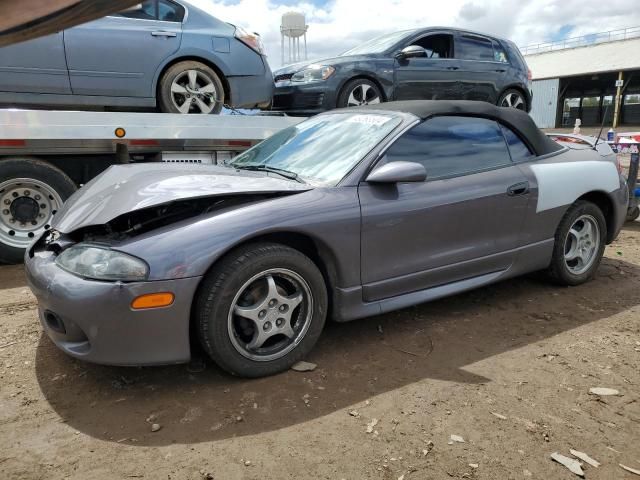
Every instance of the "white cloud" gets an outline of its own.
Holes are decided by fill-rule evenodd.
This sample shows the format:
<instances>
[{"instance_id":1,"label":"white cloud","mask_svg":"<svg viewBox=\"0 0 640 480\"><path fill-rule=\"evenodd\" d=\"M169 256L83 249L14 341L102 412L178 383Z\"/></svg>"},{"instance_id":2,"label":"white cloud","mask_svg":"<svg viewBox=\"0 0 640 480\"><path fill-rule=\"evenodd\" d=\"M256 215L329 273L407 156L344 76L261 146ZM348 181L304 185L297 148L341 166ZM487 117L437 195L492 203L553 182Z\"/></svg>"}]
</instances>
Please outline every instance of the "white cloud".
<instances>
[{"instance_id":1,"label":"white cloud","mask_svg":"<svg viewBox=\"0 0 640 480\"><path fill-rule=\"evenodd\" d=\"M510 38L520 45L547 41L553 39L563 27L573 36L640 25L640 13L635 0L608 0L605 5L601 0L448 0L444 1L406 0L332 0L322 7L303 1L293 5L281 5L275 0L190 0L196 5L222 20L243 26L262 35L271 66L275 68L280 65L280 23L282 14L292 10L306 13L309 26L308 37L309 58L329 57L338 54L365 40L384 33L410 28L436 25L466 28Z\"/></svg>"}]
</instances>

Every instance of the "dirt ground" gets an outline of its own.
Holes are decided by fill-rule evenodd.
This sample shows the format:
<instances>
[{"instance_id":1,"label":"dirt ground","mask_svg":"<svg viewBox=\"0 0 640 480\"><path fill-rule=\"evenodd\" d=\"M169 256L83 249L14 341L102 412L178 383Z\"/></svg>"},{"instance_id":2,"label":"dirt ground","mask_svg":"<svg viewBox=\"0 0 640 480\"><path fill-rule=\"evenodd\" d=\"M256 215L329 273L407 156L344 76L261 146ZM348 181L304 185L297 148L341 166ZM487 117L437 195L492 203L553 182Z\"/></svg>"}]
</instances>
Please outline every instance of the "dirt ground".
<instances>
[{"instance_id":1,"label":"dirt ground","mask_svg":"<svg viewBox=\"0 0 640 480\"><path fill-rule=\"evenodd\" d=\"M640 470L640 223L633 223L608 250L596 280L578 288L560 288L533 278L517 279L436 302L361 321L329 325L309 359L319 367L311 373L288 372L274 377L252 381L231 378L209 364L200 373L190 373L186 366L147 368L110 368L83 363L64 356L41 332L34 299L27 289L21 267L0 267L0 479L19 479L331 479L565 479L578 478L549 458L554 451L569 456L569 448L584 452L603 464L598 468L584 465L587 479L632 479L640 477L625 472L618 463ZM621 395L600 397L588 393L592 386L618 389ZM461 436L465 442L449 444L451 434ZM151 432L153 422L162 426L158 432Z\"/></svg>"}]
</instances>

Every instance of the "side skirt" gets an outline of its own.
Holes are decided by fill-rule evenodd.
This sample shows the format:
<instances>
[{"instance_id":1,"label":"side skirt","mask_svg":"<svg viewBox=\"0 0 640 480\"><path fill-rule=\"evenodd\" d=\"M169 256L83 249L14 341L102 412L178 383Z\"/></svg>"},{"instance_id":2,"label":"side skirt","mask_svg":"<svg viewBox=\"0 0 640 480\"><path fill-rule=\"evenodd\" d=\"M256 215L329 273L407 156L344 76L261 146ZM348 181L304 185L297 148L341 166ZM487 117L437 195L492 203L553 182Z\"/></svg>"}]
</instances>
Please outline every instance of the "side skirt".
<instances>
[{"instance_id":1,"label":"side skirt","mask_svg":"<svg viewBox=\"0 0 640 480\"><path fill-rule=\"evenodd\" d=\"M377 315L431 301L491 284L506 279L544 269L549 265L553 249L554 239L548 239L519 249L516 259L512 265L507 269L474 277L373 302L363 302L363 286L347 288L335 288L334 293L334 299L333 320L340 322L344 322Z\"/></svg>"}]
</instances>

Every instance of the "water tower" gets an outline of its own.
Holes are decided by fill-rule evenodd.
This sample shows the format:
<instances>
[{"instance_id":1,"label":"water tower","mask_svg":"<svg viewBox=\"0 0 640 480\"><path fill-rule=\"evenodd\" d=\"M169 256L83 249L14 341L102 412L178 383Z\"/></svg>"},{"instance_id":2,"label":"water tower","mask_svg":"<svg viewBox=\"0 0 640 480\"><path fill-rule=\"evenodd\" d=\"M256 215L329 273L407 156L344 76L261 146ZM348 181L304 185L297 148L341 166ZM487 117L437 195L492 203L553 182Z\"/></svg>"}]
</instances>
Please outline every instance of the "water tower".
<instances>
[{"instance_id":1,"label":"water tower","mask_svg":"<svg viewBox=\"0 0 640 480\"><path fill-rule=\"evenodd\" d=\"M300 38L304 36L304 60L307 60L307 42L306 33L308 28L304 14L297 12L288 12L282 15L281 34L282 65L289 63L294 63L303 60L300 47ZM289 57L285 57L285 36L288 41L288 56ZM284 61L288 58L288 62Z\"/></svg>"}]
</instances>

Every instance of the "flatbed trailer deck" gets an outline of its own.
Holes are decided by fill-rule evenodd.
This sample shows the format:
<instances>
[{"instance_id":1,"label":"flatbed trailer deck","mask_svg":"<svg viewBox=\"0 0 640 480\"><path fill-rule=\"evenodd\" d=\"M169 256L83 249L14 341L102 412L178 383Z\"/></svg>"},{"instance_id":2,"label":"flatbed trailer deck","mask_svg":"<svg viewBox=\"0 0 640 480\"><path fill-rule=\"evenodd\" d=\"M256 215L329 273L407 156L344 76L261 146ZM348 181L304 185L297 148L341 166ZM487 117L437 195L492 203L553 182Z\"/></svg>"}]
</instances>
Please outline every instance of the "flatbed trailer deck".
<instances>
[{"instance_id":1,"label":"flatbed trailer deck","mask_svg":"<svg viewBox=\"0 0 640 480\"><path fill-rule=\"evenodd\" d=\"M20 261L24 250L32 240L49 227L51 219L61 205L75 190L112 165L121 163L142 162L173 162L203 164L221 164L282 129L298 123L303 119L277 116L243 115L182 115L149 113L48 111L44 110L0 110L0 262L13 263Z\"/></svg>"}]
</instances>

